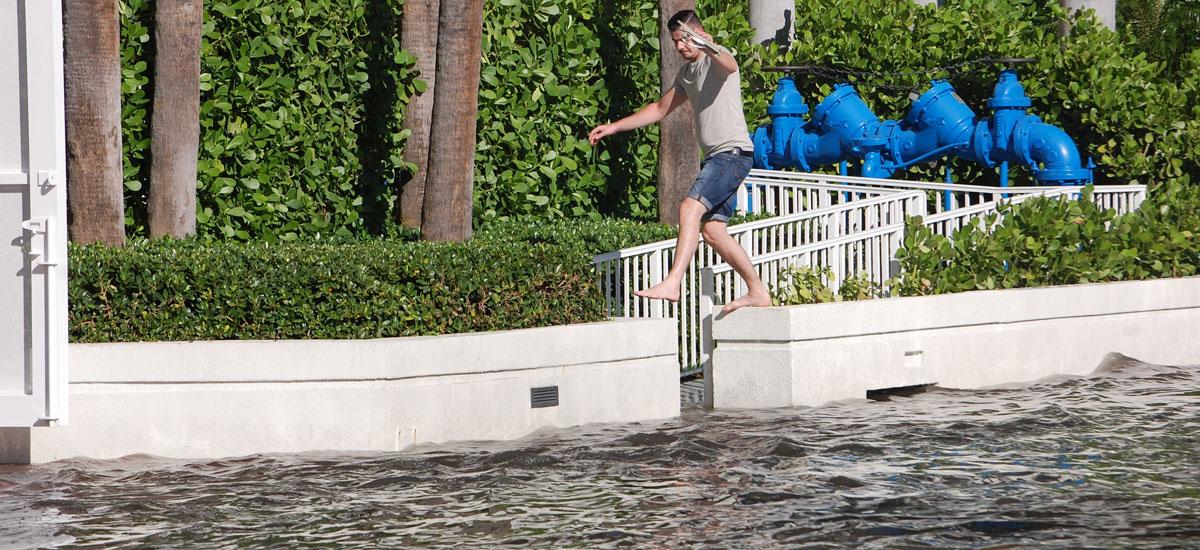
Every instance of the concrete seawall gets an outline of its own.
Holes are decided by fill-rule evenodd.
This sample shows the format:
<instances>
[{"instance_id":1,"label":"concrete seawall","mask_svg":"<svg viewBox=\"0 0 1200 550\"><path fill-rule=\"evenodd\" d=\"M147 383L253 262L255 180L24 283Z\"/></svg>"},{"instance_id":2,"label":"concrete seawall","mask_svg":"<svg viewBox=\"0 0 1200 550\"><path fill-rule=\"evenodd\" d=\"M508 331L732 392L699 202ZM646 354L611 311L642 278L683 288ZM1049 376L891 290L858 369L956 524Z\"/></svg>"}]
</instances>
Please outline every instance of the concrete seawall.
<instances>
[{"instance_id":1,"label":"concrete seawall","mask_svg":"<svg viewBox=\"0 0 1200 550\"><path fill-rule=\"evenodd\" d=\"M560 427L596 422L624 422L675 417L680 412L675 322L669 319L631 320L475 334L363 340L241 341L89 344L71 344L70 425L63 427L0 428L0 463L37 463L78 456L109 458L138 453L184 458L208 458L259 453L320 450L395 451L415 443L456 440L517 438L543 427Z\"/></svg>"},{"instance_id":2,"label":"concrete seawall","mask_svg":"<svg viewBox=\"0 0 1200 550\"><path fill-rule=\"evenodd\" d=\"M714 323L715 349L708 400L716 408L762 408L818 405L833 400L865 397L867 391L927 384L958 388L976 388L1005 383L1029 381L1056 374L1083 375L1095 369L1111 351L1146 362L1179 365L1200 364L1200 277L1187 278L972 292L948 295L740 310Z\"/></svg>"}]
</instances>

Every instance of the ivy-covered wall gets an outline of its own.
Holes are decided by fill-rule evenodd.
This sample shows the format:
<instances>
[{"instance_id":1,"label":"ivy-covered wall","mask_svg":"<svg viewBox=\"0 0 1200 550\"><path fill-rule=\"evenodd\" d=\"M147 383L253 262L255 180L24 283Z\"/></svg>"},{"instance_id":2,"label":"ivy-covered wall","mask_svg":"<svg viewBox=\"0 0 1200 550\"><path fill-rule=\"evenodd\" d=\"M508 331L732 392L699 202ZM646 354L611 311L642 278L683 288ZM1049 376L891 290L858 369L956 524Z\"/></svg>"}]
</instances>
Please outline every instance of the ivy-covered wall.
<instances>
[{"instance_id":1,"label":"ivy-covered wall","mask_svg":"<svg viewBox=\"0 0 1200 550\"><path fill-rule=\"evenodd\" d=\"M399 130L407 97L422 88L411 57L399 50L401 0L216 0L206 3L203 54L198 231L209 238L266 241L386 232L392 222L405 135ZM1099 165L1100 183L1153 182L1200 175L1200 52L1180 52L1170 60L1176 71L1147 56L1131 26L1115 34L1084 21L1067 40L1056 37L1055 25L1062 13L1056 0L955 0L935 9L897 0L796 0L797 43L786 53L752 44L745 2L698 1L708 31L738 53L742 68L747 119L753 126L765 122L765 108L778 74L762 71L767 65L811 63L885 72L926 70L980 57L1036 57L1038 63L1022 68L1022 80L1040 117L1063 126ZM481 226L506 218L608 217L655 218L656 128L615 136L594 150L584 142L593 125L624 116L658 95L657 2L650 0L486 0L475 190L475 220ZM143 232L149 149L148 114L153 59L152 0L121 0L128 225L133 233ZM860 92L881 118L901 118L911 103L905 88L922 88L931 77L948 77L981 117L996 74L991 68L968 74L932 73L859 78ZM960 162L955 168L960 182L988 183L996 177ZM813 104L829 91L832 82L812 78L801 83ZM940 177L938 166L925 166L908 177Z\"/></svg>"}]
</instances>

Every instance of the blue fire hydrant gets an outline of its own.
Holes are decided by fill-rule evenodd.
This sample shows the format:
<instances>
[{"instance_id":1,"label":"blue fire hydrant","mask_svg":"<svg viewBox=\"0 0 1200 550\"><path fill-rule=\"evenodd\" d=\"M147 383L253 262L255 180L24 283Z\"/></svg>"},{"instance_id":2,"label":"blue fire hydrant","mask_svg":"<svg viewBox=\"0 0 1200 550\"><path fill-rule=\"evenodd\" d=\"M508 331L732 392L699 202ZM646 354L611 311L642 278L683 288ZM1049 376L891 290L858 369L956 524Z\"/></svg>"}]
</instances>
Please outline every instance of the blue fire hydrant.
<instances>
[{"instance_id":1,"label":"blue fire hydrant","mask_svg":"<svg viewBox=\"0 0 1200 550\"><path fill-rule=\"evenodd\" d=\"M1031 104L1013 69L1002 70L988 106L993 112L993 118L980 120L955 92L950 82L936 81L915 101L909 113L900 121L880 120L849 84L840 84L814 109L810 120L805 120L808 108L791 77L781 78L767 111L773 121L767 126L758 128L753 136L756 167L769 169L795 167L808 171L819 165L853 161L861 163L861 176L884 178L901 169L949 156L970 160L991 168L1001 164L1002 180L1007 180L1007 163L1012 162L1029 167L1038 184L1061 185L1092 183L1092 164L1084 165L1074 141L1060 128L1044 123L1036 116L1025 113Z\"/></svg>"}]
</instances>

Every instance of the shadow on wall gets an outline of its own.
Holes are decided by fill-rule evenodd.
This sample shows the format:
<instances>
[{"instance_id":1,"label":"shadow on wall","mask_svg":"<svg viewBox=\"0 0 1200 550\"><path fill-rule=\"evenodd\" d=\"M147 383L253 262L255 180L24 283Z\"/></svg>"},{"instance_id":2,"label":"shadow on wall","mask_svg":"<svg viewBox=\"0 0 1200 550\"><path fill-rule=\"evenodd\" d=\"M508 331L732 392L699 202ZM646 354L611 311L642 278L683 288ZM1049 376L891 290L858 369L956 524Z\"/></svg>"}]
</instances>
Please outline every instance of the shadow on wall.
<instances>
[{"instance_id":1,"label":"shadow on wall","mask_svg":"<svg viewBox=\"0 0 1200 550\"><path fill-rule=\"evenodd\" d=\"M773 38L765 40L760 43L763 47L772 43L784 45L780 47L785 51L790 44L793 38L791 31L793 27L793 10L784 10L784 23L780 29L776 30Z\"/></svg>"}]
</instances>

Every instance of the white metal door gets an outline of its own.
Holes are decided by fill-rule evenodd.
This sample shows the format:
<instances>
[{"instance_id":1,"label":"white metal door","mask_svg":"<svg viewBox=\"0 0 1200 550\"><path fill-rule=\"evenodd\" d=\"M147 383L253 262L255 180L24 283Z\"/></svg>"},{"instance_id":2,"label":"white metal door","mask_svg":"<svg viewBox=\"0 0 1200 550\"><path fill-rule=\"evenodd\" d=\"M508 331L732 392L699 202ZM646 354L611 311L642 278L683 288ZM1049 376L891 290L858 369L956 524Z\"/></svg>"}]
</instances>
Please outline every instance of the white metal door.
<instances>
[{"instance_id":1,"label":"white metal door","mask_svg":"<svg viewBox=\"0 0 1200 550\"><path fill-rule=\"evenodd\" d=\"M0 0L0 427L23 427L65 423L67 410L66 186L61 14L61 0Z\"/></svg>"}]
</instances>

